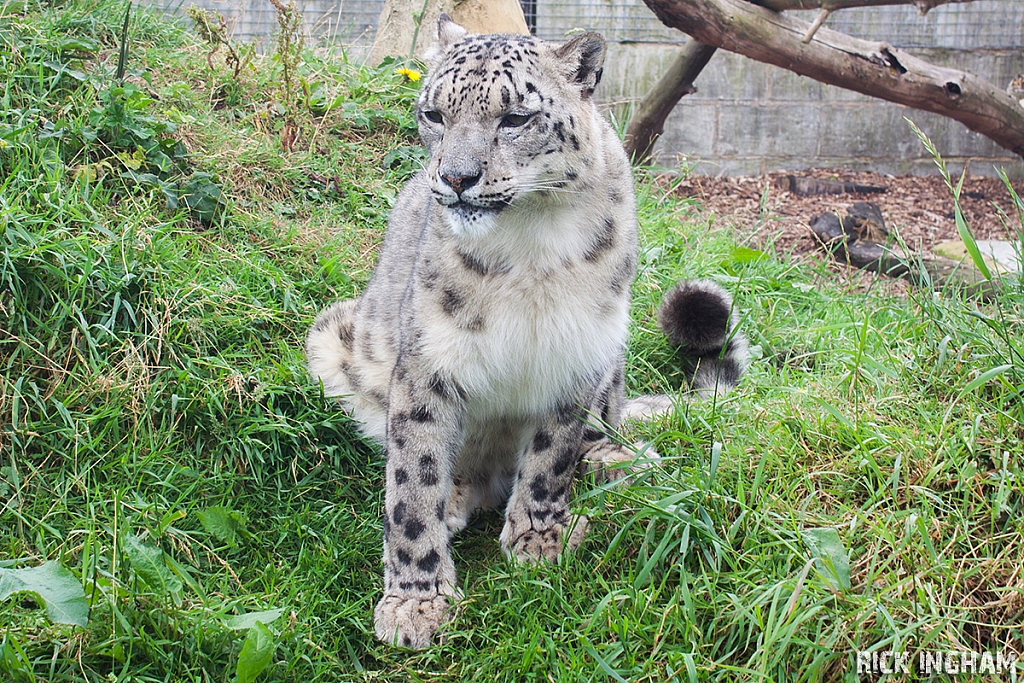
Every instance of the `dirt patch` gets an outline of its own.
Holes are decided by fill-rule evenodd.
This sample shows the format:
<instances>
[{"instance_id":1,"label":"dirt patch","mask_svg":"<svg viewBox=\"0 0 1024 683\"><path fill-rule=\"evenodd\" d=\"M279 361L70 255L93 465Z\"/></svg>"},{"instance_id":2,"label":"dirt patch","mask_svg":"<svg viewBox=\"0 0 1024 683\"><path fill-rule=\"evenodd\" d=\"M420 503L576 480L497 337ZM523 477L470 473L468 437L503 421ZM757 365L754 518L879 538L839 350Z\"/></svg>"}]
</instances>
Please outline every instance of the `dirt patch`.
<instances>
[{"instance_id":1,"label":"dirt patch","mask_svg":"<svg viewBox=\"0 0 1024 683\"><path fill-rule=\"evenodd\" d=\"M780 256L817 254L819 246L809 226L812 217L823 212L844 212L855 201L868 201L878 204L890 230L898 234L910 248L930 251L936 243L958 237L951 195L942 177L895 176L866 172L826 169L813 169L799 172L779 171L764 176L716 178L691 175L683 179L665 177L661 182L675 193L700 200L698 212L705 217L734 228L739 242L760 248L773 247ZM967 221L977 239L1020 239L1020 226L1010 193L999 178L968 176L964 182L961 203ZM886 188L882 193L801 196L780 188L786 175L845 181ZM1013 185L1018 195L1024 195L1024 182L1014 180Z\"/></svg>"}]
</instances>

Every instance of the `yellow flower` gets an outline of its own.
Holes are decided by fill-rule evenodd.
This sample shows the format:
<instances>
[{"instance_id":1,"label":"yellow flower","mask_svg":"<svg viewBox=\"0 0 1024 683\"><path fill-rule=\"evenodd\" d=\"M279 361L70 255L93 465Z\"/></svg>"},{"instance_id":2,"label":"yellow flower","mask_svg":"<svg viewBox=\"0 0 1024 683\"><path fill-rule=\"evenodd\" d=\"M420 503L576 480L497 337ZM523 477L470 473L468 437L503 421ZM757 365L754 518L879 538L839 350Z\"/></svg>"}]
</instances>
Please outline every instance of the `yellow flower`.
<instances>
[{"instance_id":1,"label":"yellow flower","mask_svg":"<svg viewBox=\"0 0 1024 683\"><path fill-rule=\"evenodd\" d=\"M408 79L413 82L420 80L422 74L418 71L413 69L404 68L400 68L395 71L395 73L405 76Z\"/></svg>"}]
</instances>

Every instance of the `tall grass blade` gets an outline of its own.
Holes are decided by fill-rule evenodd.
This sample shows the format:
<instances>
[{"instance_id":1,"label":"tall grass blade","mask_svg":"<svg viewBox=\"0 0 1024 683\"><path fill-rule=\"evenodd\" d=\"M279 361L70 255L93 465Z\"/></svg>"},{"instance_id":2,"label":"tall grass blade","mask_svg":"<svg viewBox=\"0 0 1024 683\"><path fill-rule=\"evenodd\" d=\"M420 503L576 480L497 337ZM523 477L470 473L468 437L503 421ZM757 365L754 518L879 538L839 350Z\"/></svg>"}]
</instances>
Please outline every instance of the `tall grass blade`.
<instances>
[{"instance_id":1,"label":"tall grass blade","mask_svg":"<svg viewBox=\"0 0 1024 683\"><path fill-rule=\"evenodd\" d=\"M128 32L130 19L132 0L128 0L121 32L120 37L119 55L117 69L115 79L118 85L122 84L126 67L128 52Z\"/></svg>"},{"instance_id":2,"label":"tall grass blade","mask_svg":"<svg viewBox=\"0 0 1024 683\"><path fill-rule=\"evenodd\" d=\"M964 218L960 204L958 199L954 199L954 211L956 226L960 237L974 265L986 280L992 281L992 274L981 252L971 231Z\"/></svg>"},{"instance_id":3,"label":"tall grass blade","mask_svg":"<svg viewBox=\"0 0 1024 683\"><path fill-rule=\"evenodd\" d=\"M972 233L964 218L960 200L961 192L966 176L966 169L965 167L955 187L945 163L933 142L912 120L904 118L921 141L933 159L953 197L954 203L954 213L957 230L962 242L971 258L973 264L987 281L992 281L992 274L979 249Z\"/></svg>"},{"instance_id":4,"label":"tall grass blade","mask_svg":"<svg viewBox=\"0 0 1024 683\"><path fill-rule=\"evenodd\" d=\"M985 371L965 386L960 395L966 394L983 385L989 381L1001 375L1007 371L1013 368L1013 364L1002 364Z\"/></svg>"}]
</instances>

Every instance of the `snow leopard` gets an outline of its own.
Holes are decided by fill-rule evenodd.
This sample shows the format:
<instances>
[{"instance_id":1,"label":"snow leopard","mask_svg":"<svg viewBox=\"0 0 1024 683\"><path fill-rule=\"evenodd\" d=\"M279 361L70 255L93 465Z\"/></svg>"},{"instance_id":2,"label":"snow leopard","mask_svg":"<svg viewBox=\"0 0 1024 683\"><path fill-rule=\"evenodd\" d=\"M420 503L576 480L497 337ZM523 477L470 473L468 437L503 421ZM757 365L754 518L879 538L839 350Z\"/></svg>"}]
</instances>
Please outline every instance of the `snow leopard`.
<instances>
[{"instance_id":1,"label":"snow leopard","mask_svg":"<svg viewBox=\"0 0 1024 683\"><path fill-rule=\"evenodd\" d=\"M314 321L306 341L308 368L327 396L337 396L365 434L379 441L386 457L383 523L383 594L374 611L374 631L381 641L409 648L427 648L460 596L450 542L475 510L504 506L505 520L499 543L508 557L526 562L551 561L579 543L584 522L570 515L570 491L577 471L634 459L635 452L608 437L623 420L672 407L666 395L624 400L624 353L629 327L630 291L637 263L637 226L631 167L613 127L600 115L593 96L602 74L606 43L598 33L584 33L560 44L520 35L473 35L443 15L416 105L416 117L430 162L405 184L393 207L376 270L361 296L329 305ZM682 282L664 297L659 323L688 360L691 383L698 391L715 393L737 383L746 366L746 345L730 295L712 281Z\"/></svg>"}]
</instances>

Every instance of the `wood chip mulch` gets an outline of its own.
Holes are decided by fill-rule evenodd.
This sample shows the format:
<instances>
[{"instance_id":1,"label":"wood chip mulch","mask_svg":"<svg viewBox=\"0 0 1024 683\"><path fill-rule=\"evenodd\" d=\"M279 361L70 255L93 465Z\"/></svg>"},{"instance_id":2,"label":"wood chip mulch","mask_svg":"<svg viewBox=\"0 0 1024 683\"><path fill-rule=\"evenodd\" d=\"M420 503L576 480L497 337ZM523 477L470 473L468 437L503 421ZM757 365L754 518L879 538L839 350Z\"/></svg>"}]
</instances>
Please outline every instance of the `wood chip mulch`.
<instances>
[{"instance_id":1,"label":"wood chip mulch","mask_svg":"<svg viewBox=\"0 0 1024 683\"><path fill-rule=\"evenodd\" d=\"M815 215L828 211L844 213L853 202L866 201L878 204L891 232L896 231L910 248L930 251L936 243L958 238L951 193L940 176L896 176L865 172L830 169L814 169L802 171L781 171L755 177L711 177L690 175L682 179L666 177L660 181L677 194L697 199L696 211L703 217L735 229L740 243L759 248L773 247L778 256L812 255L819 252L819 246L808 224ZM961 206L976 239L1020 239L1020 223L1009 192L1000 178L968 175L963 185ZM778 188L790 186L784 179L789 175L853 182L886 188L883 193L800 196ZM1024 197L1024 180L1011 182L1018 195ZM761 204L766 185L768 189L767 199ZM1003 219L1001 211L1010 217L1010 222Z\"/></svg>"}]
</instances>

